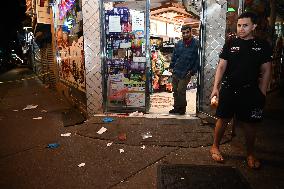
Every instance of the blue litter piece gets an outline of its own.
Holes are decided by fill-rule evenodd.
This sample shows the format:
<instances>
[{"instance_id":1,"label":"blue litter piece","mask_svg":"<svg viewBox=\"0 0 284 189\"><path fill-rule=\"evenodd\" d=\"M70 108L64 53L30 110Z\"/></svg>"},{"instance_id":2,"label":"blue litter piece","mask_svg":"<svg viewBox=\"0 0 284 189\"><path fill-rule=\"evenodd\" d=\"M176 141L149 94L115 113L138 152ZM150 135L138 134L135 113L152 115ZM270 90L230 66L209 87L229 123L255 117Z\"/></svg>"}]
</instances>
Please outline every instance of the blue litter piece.
<instances>
[{"instance_id":1,"label":"blue litter piece","mask_svg":"<svg viewBox=\"0 0 284 189\"><path fill-rule=\"evenodd\" d=\"M51 149L59 147L59 144L57 143L51 143L47 145L47 148L53 148Z\"/></svg>"},{"instance_id":2,"label":"blue litter piece","mask_svg":"<svg viewBox=\"0 0 284 189\"><path fill-rule=\"evenodd\" d=\"M114 119L109 117L105 117L107 118L103 118L103 122L106 123L112 122Z\"/></svg>"}]
</instances>

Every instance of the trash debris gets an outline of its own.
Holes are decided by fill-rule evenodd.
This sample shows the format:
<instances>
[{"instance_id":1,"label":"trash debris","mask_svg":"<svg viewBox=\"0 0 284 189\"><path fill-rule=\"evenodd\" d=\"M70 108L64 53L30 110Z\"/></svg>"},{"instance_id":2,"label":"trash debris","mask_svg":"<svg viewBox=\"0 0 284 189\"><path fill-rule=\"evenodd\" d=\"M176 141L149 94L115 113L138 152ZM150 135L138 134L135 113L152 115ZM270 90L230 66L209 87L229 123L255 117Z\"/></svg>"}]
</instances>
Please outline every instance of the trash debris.
<instances>
[{"instance_id":1,"label":"trash debris","mask_svg":"<svg viewBox=\"0 0 284 189\"><path fill-rule=\"evenodd\" d=\"M124 153L124 149L119 149L120 153Z\"/></svg>"},{"instance_id":2,"label":"trash debris","mask_svg":"<svg viewBox=\"0 0 284 189\"><path fill-rule=\"evenodd\" d=\"M27 110L34 109L38 107L38 105L28 105L22 110Z\"/></svg>"},{"instance_id":3,"label":"trash debris","mask_svg":"<svg viewBox=\"0 0 284 189\"><path fill-rule=\"evenodd\" d=\"M47 148L51 148L52 149L60 147L59 146L59 144L57 143L51 143L47 145Z\"/></svg>"},{"instance_id":4,"label":"trash debris","mask_svg":"<svg viewBox=\"0 0 284 189\"><path fill-rule=\"evenodd\" d=\"M140 148L145 149L145 145L144 145Z\"/></svg>"},{"instance_id":5,"label":"trash debris","mask_svg":"<svg viewBox=\"0 0 284 189\"><path fill-rule=\"evenodd\" d=\"M186 179L182 177L179 179L183 180Z\"/></svg>"},{"instance_id":6,"label":"trash debris","mask_svg":"<svg viewBox=\"0 0 284 189\"><path fill-rule=\"evenodd\" d=\"M103 118L103 122L106 123L112 122L114 119L109 117L105 117L107 118Z\"/></svg>"},{"instance_id":7,"label":"trash debris","mask_svg":"<svg viewBox=\"0 0 284 189\"><path fill-rule=\"evenodd\" d=\"M114 143L112 142L108 143L107 144L108 147L112 145Z\"/></svg>"},{"instance_id":8,"label":"trash debris","mask_svg":"<svg viewBox=\"0 0 284 189\"><path fill-rule=\"evenodd\" d=\"M41 117L36 117L32 119L36 120L41 120L43 118Z\"/></svg>"},{"instance_id":9,"label":"trash debris","mask_svg":"<svg viewBox=\"0 0 284 189\"><path fill-rule=\"evenodd\" d=\"M49 112L46 110L41 110L41 112L45 113Z\"/></svg>"},{"instance_id":10,"label":"trash debris","mask_svg":"<svg viewBox=\"0 0 284 189\"><path fill-rule=\"evenodd\" d=\"M143 112L140 112L140 113L137 111L133 112L129 114L130 117L135 116L143 116L144 115Z\"/></svg>"},{"instance_id":11,"label":"trash debris","mask_svg":"<svg viewBox=\"0 0 284 189\"><path fill-rule=\"evenodd\" d=\"M14 112L18 112L18 110L13 110Z\"/></svg>"},{"instance_id":12,"label":"trash debris","mask_svg":"<svg viewBox=\"0 0 284 189\"><path fill-rule=\"evenodd\" d=\"M143 140L144 139L145 139L153 137L151 136L153 135L149 132L145 133L141 135Z\"/></svg>"},{"instance_id":13,"label":"trash debris","mask_svg":"<svg viewBox=\"0 0 284 189\"><path fill-rule=\"evenodd\" d=\"M86 166L85 165L85 163L81 163L77 166L80 167Z\"/></svg>"},{"instance_id":14,"label":"trash debris","mask_svg":"<svg viewBox=\"0 0 284 189\"><path fill-rule=\"evenodd\" d=\"M104 127L100 127L102 128L98 131L97 132L98 134L102 134L106 131L108 130Z\"/></svg>"},{"instance_id":15,"label":"trash debris","mask_svg":"<svg viewBox=\"0 0 284 189\"><path fill-rule=\"evenodd\" d=\"M118 140L123 141L125 141L127 137L126 134L127 133L120 133L118 137Z\"/></svg>"},{"instance_id":16,"label":"trash debris","mask_svg":"<svg viewBox=\"0 0 284 189\"><path fill-rule=\"evenodd\" d=\"M61 136L66 137L72 136L71 135L71 133L63 133L65 134L61 134Z\"/></svg>"}]
</instances>

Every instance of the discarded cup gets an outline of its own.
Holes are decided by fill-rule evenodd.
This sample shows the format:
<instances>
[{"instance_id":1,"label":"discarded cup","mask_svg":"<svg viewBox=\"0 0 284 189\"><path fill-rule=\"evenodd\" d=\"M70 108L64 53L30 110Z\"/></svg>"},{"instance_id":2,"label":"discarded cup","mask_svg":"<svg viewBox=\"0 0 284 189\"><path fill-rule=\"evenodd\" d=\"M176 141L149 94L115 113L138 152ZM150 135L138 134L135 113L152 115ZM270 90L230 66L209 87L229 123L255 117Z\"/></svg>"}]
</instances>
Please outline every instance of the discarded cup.
<instances>
[{"instance_id":1,"label":"discarded cup","mask_svg":"<svg viewBox=\"0 0 284 189\"><path fill-rule=\"evenodd\" d=\"M47 145L47 148L51 148L52 149L60 147L59 146L59 144L57 143L51 143Z\"/></svg>"},{"instance_id":2,"label":"discarded cup","mask_svg":"<svg viewBox=\"0 0 284 189\"><path fill-rule=\"evenodd\" d=\"M114 119L109 117L105 117L107 118L103 118L103 122L106 123L112 122Z\"/></svg>"}]
</instances>

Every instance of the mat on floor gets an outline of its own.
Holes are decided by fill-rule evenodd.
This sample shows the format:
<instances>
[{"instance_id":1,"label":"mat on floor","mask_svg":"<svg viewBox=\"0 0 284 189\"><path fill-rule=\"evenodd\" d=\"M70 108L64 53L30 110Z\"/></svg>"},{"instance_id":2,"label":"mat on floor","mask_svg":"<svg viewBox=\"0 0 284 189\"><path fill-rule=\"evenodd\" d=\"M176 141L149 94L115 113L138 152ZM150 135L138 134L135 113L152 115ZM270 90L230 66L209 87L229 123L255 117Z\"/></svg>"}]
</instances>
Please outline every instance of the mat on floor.
<instances>
[{"instance_id":1,"label":"mat on floor","mask_svg":"<svg viewBox=\"0 0 284 189\"><path fill-rule=\"evenodd\" d=\"M250 185L243 176L238 169L232 167L224 166L197 165L172 165L168 164L166 165L162 165L158 166L157 188L160 189L251 189Z\"/></svg>"}]
</instances>

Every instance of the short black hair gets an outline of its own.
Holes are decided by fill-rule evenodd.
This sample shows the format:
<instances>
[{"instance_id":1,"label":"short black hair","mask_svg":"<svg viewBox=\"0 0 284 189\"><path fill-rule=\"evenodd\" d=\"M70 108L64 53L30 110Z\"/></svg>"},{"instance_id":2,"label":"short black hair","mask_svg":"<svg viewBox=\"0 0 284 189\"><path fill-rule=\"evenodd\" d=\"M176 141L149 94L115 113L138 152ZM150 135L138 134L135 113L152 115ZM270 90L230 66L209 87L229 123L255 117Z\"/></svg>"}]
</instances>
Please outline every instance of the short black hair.
<instances>
[{"instance_id":1,"label":"short black hair","mask_svg":"<svg viewBox=\"0 0 284 189\"><path fill-rule=\"evenodd\" d=\"M191 30L193 28L189 25L183 25L181 28L181 30L187 30L187 29Z\"/></svg>"},{"instance_id":2,"label":"short black hair","mask_svg":"<svg viewBox=\"0 0 284 189\"><path fill-rule=\"evenodd\" d=\"M253 12L244 12L238 16L238 19L245 18L250 18L253 24L257 24L257 15Z\"/></svg>"}]
</instances>

